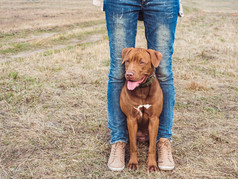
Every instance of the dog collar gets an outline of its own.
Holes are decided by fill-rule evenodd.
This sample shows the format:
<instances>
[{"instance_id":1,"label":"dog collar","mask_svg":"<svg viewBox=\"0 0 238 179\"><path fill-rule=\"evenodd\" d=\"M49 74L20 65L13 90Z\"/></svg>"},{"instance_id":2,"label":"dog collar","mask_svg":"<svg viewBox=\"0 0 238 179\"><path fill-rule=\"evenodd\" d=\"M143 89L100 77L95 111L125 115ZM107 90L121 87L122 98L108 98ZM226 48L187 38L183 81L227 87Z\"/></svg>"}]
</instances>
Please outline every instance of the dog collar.
<instances>
[{"instance_id":1,"label":"dog collar","mask_svg":"<svg viewBox=\"0 0 238 179\"><path fill-rule=\"evenodd\" d=\"M153 82L155 77L155 69L151 76L148 77L146 81L147 82L141 83L139 87L141 87L141 88L150 86Z\"/></svg>"}]
</instances>

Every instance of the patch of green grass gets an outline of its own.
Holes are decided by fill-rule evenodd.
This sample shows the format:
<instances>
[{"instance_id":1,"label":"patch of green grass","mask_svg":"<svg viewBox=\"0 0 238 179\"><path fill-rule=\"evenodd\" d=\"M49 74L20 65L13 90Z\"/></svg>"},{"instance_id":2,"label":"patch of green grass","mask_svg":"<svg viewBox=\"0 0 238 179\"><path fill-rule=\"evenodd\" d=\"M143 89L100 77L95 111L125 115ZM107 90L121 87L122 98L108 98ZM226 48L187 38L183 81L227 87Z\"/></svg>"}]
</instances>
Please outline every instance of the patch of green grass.
<instances>
[{"instance_id":1,"label":"patch of green grass","mask_svg":"<svg viewBox=\"0 0 238 179\"><path fill-rule=\"evenodd\" d=\"M8 76L2 77L7 80L5 83L1 83L0 85L0 89L2 89L1 95L0 98L1 101L4 100L9 104L11 104L14 108L16 104L20 104L26 102L24 103L30 104L37 100L40 92L40 90L39 90L43 85L39 79L40 78L22 75L15 71L11 72L7 75Z\"/></svg>"},{"instance_id":2,"label":"patch of green grass","mask_svg":"<svg viewBox=\"0 0 238 179\"><path fill-rule=\"evenodd\" d=\"M61 34L61 35L54 39L53 41L56 42L63 42L70 39L70 37L65 34Z\"/></svg>"},{"instance_id":3,"label":"patch of green grass","mask_svg":"<svg viewBox=\"0 0 238 179\"><path fill-rule=\"evenodd\" d=\"M68 47L67 45L67 50L70 50L76 48L74 46L70 45Z\"/></svg>"},{"instance_id":4,"label":"patch of green grass","mask_svg":"<svg viewBox=\"0 0 238 179\"><path fill-rule=\"evenodd\" d=\"M5 42L14 38L15 38L15 34L12 34L0 33L0 42L3 42L1 41Z\"/></svg>"},{"instance_id":5,"label":"patch of green grass","mask_svg":"<svg viewBox=\"0 0 238 179\"><path fill-rule=\"evenodd\" d=\"M10 45L11 47L4 49L0 49L0 53L5 55L6 54L14 54L24 51L31 49L31 47L29 43L27 42L16 42L18 43L14 43Z\"/></svg>"},{"instance_id":6,"label":"patch of green grass","mask_svg":"<svg viewBox=\"0 0 238 179\"><path fill-rule=\"evenodd\" d=\"M90 64L85 64L81 67L86 70L90 70L93 69L92 65Z\"/></svg>"},{"instance_id":7,"label":"patch of green grass","mask_svg":"<svg viewBox=\"0 0 238 179\"><path fill-rule=\"evenodd\" d=\"M222 42L225 42L225 39L221 38L217 38Z\"/></svg>"},{"instance_id":8,"label":"patch of green grass","mask_svg":"<svg viewBox=\"0 0 238 179\"><path fill-rule=\"evenodd\" d=\"M222 71L218 69L215 67L206 67L199 65L201 66L196 65L192 65L194 70L200 72L206 73L208 75L212 77L224 76L228 76L232 75L227 72L226 71ZM206 59L202 61L202 62L205 66L207 62L208 63L207 59Z\"/></svg>"},{"instance_id":9,"label":"patch of green grass","mask_svg":"<svg viewBox=\"0 0 238 179\"><path fill-rule=\"evenodd\" d=\"M4 48L5 44L9 41L14 39L23 38L23 39L29 36L34 35L40 36L41 34L48 33L59 33L63 31L78 28L76 27L82 28L91 27L89 26L105 23L105 20L95 20L97 21L82 22L84 23L75 24L70 26L60 27L53 27L46 29L38 29L34 31L24 30L20 32L6 33L1 33L0 36L0 54L6 55L11 54L16 54L23 51L27 51L33 49L42 48L46 46L43 40L38 43L34 44L28 44L30 43L24 41L22 42L11 42L9 43L7 48ZM95 28L92 30L82 32L78 34L67 34L63 33L54 39L48 39L47 37L47 46L51 45L49 44L55 45L64 43L71 39L76 39L74 38L81 40L84 36L84 39L86 39L88 35L99 34L100 34L106 31L105 27L101 28Z\"/></svg>"},{"instance_id":10,"label":"patch of green grass","mask_svg":"<svg viewBox=\"0 0 238 179\"><path fill-rule=\"evenodd\" d=\"M101 19L99 20L89 21L76 24L73 26L75 29L75 25L82 28L94 26L94 25L105 24L105 20L103 19L104 20Z\"/></svg>"},{"instance_id":11,"label":"patch of green grass","mask_svg":"<svg viewBox=\"0 0 238 179\"><path fill-rule=\"evenodd\" d=\"M62 70L63 68L60 66L55 66L57 67L53 67L52 66L51 71L56 72L58 72Z\"/></svg>"},{"instance_id":12,"label":"patch of green grass","mask_svg":"<svg viewBox=\"0 0 238 179\"><path fill-rule=\"evenodd\" d=\"M8 41L21 38L24 38L31 34L31 31L27 30L25 31L16 32L8 33L0 33L0 41L1 45L4 44L6 44Z\"/></svg>"},{"instance_id":13,"label":"patch of green grass","mask_svg":"<svg viewBox=\"0 0 238 179\"><path fill-rule=\"evenodd\" d=\"M94 44L94 42L88 42L86 43L78 44L75 46L82 47L82 51L83 50L90 46Z\"/></svg>"},{"instance_id":14,"label":"patch of green grass","mask_svg":"<svg viewBox=\"0 0 238 179\"><path fill-rule=\"evenodd\" d=\"M59 32L59 33L63 31L68 31L72 29L79 28L83 28L90 27L94 25L105 24L105 20L99 19L100 20L96 20L84 22L72 24L71 25L59 26L43 28L40 28L32 32L34 34L41 35L39 34L46 33Z\"/></svg>"},{"instance_id":15,"label":"patch of green grass","mask_svg":"<svg viewBox=\"0 0 238 179\"><path fill-rule=\"evenodd\" d=\"M179 110L180 109L185 109L186 108L186 104L184 104L180 102L176 102L175 105L175 109Z\"/></svg>"},{"instance_id":16,"label":"patch of green grass","mask_svg":"<svg viewBox=\"0 0 238 179\"><path fill-rule=\"evenodd\" d=\"M14 93L12 92L7 93L3 98L4 99L5 99L7 103L11 103L13 96L14 98Z\"/></svg>"},{"instance_id":17,"label":"patch of green grass","mask_svg":"<svg viewBox=\"0 0 238 179\"><path fill-rule=\"evenodd\" d=\"M238 87L236 86L237 87L233 87L231 88L238 92Z\"/></svg>"},{"instance_id":18,"label":"patch of green grass","mask_svg":"<svg viewBox=\"0 0 238 179\"><path fill-rule=\"evenodd\" d=\"M183 10L185 14L194 13L194 12L198 12L199 10L200 9L196 8L189 6L191 7L183 5Z\"/></svg>"},{"instance_id":19,"label":"patch of green grass","mask_svg":"<svg viewBox=\"0 0 238 179\"><path fill-rule=\"evenodd\" d=\"M108 35L105 35L103 39L106 40L110 39L109 38Z\"/></svg>"},{"instance_id":20,"label":"patch of green grass","mask_svg":"<svg viewBox=\"0 0 238 179\"><path fill-rule=\"evenodd\" d=\"M110 66L110 59L102 61L102 65L108 67Z\"/></svg>"},{"instance_id":21,"label":"patch of green grass","mask_svg":"<svg viewBox=\"0 0 238 179\"><path fill-rule=\"evenodd\" d=\"M15 80L16 80L18 76L18 72L15 71L10 73L9 74L8 76Z\"/></svg>"},{"instance_id":22,"label":"patch of green grass","mask_svg":"<svg viewBox=\"0 0 238 179\"><path fill-rule=\"evenodd\" d=\"M216 108L211 106L206 106L205 105L204 110L210 113L215 114L219 113L219 109Z\"/></svg>"},{"instance_id":23,"label":"patch of green grass","mask_svg":"<svg viewBox=\"0 0 238 179\"><path fill-rule=\"evenodd\" d=\"M79 35L85 35L85 36L89 35L102 34L107 31L106 30L104 27L102 28L93 29L92 31L86 31Z\"/></svg>"},{"instance_id":24,"label":"patch of green grass","mask_svg":"<svg viewBox=\"0 0 238 179\"><path fill-rule=\"evenodd\" d=\"M54 50L45 50L47 51L43 52L42 56L49 56L53 54L54 52Z\"/></svg>"},{"instance_id":25,"label":"patch of green grass","mask_svg":"<svg viewBox=\"0 0 238 179\"><path fill-rule=\"evenodd\" d=\"M47 43L52 43L57 44L65 42L71 39L76 39L80 40L85 39L91 35L100 34L104 33L106 31L105 27L101 28L95 28L92 30L90 30L78 33L68 34L62 34L52 40L52 42L50 41Z\"/></svg>"}]
</instances>

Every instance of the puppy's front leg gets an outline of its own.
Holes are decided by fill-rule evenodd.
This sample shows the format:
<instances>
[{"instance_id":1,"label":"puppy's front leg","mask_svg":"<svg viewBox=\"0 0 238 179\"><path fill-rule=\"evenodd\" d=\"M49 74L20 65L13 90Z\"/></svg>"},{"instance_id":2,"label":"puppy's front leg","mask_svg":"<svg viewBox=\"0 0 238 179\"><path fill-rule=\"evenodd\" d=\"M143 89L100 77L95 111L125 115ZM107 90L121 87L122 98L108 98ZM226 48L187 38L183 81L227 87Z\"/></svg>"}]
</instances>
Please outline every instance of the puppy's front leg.
<instances>
[{"instance_id":1,"label":"puppy's front leg","mask_svg":"<svg viewBox=\"0 0 238 179\"><path fill-rule=\"evenodd\" d=\"M136 118L131 117L127 117L127 125L129 134L130 146L130 159L127 167L129 168L127 169L132 169L137 170L139 168L138 165L138 159L137 150L136 141L136 137L138 126Z\"/></svg>"},{"instance_id":2,"label":"puppy's front leg","mask_svg":"<svg viewBox=\"0 0 238 179\"><path fill-rule=\"evenodd\" d=\"M149 132L149 145L148 160L147 171L149 172L153 172L158 170L157 164L156 161L156 140L159 124L159 118L157 117L151 117L149 120L149 126L148 124Z\"/></svg>"}]
</instances>

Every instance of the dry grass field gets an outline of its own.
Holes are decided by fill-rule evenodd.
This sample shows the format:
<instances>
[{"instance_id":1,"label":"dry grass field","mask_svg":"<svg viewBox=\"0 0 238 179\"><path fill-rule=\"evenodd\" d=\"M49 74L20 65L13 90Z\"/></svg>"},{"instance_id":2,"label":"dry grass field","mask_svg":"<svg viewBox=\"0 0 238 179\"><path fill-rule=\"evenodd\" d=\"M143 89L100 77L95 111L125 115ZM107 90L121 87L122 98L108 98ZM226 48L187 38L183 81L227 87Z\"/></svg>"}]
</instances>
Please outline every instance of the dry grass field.
<instances>
[{"instance_id":1,"label":"dry grass field","mask_svg":"<svg viewBox=\"0 0 238 179\"><path fill-rule=\"evenodd\" d=\"M172 172L164 172L160 171L150 174L146 173L146 161L148 144L138 143L139 161L140 169L136 171L111 172L106 166L110 151L110 137L107 125L107 112L106 95L109 66L109 53L108 40L103 12L97 7L93 7L90 0L0 0L0 168L0 178L137 178L238 178L238 48L238 2L234 0L225 1L219 0L207 1L183 0L185 15L181 23L179 19L176 35L174 59L173 65L176 91L176 100L173 133L173 151L176 167ZM138 25L137 47L146 47L143 24L141 21ZM127 145L126 161L128 162L129 145Z\"/></svg>"}]
</instances>

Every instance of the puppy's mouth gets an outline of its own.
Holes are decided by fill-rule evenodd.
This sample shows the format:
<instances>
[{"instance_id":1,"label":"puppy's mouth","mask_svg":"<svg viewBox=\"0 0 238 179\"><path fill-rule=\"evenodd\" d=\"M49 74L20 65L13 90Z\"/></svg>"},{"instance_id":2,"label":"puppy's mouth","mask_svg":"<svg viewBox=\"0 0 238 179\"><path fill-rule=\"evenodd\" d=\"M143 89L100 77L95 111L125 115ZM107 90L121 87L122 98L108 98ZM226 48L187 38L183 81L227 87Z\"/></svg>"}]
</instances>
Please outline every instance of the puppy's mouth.
<instances>
[{"instance_id":1,"label":"puppy's mouth","mask_svg":"<svg viewBox=\"0 0 238 179\"><path fill-rule=\"evenodd\" d=\"M146 77L145 75L141 80L137 81L132 81L128 80L127 82L127 86L128 90L133 90L137 87L142 83L143 83Z\"/></svg>"}]
</instances>

